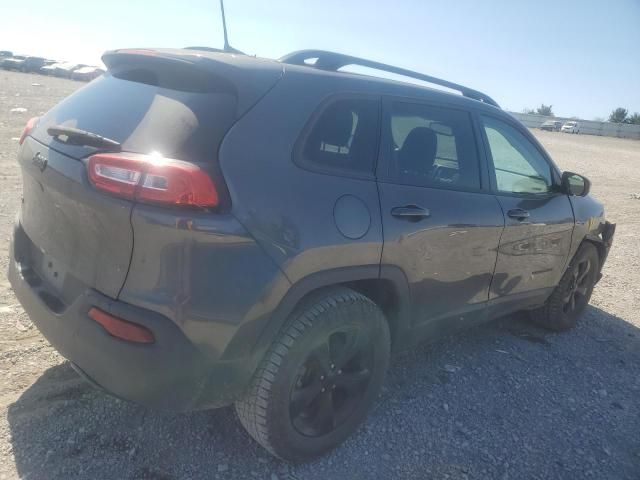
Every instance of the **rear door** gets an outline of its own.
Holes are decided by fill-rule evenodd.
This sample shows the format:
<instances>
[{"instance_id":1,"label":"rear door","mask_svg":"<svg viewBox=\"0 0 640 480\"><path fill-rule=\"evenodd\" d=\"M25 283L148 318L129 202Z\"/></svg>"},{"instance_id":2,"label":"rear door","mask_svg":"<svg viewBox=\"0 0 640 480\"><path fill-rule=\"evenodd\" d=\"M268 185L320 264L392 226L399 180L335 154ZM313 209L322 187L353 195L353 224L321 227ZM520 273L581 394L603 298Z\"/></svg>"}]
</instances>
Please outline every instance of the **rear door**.
<instances>
[{"instance_id":1,"label":"rear door","mask_svg":"<svg viewBox=\"0 0 640 480\"><path fill-rule=\"evenodd\" d=\"M502 303L519 302L528 298L543 297L558 283L564 270L569 252L574 224L573 210L567 196L559 191L559 177L554 166L542 151L516 123L483 114L480 118L482 132L486 147L492 187L505 215L506 227L501 239L490 298Z\"/></svg>"},{"instance_id":2,"label":"rear door","mask_svg":"<svg viewBox=\"0 0 640 480\"><path fill-rule=\"evenodd\" d=\"M483 190L487 179L482 177L475 133L469 111L400 99L387 99L384 103L382 134L381 164L378 173L384 232L382 263L401 267L408 279L414 308L413 323L425 326L458 326L483 318L496 259L496 253L504 222L502 211L494 196Z\"/></svg>"}]
</instances>

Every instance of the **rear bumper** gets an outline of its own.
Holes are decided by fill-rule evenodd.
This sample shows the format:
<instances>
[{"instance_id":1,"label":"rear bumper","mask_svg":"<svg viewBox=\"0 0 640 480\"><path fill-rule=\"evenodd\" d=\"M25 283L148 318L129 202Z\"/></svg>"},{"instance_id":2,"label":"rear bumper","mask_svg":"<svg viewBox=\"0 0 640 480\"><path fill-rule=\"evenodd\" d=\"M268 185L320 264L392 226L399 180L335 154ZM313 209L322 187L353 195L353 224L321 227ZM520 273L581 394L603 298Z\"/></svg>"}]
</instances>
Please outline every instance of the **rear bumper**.
<instances>
[{"instance_id":1,"label":"rear bumper","mask_svg":"<svg viewBox=\"0 0 640 480\"><path fill-rule=\"evenodd\" d=\"M236 373L243 370L239 360L233 362L211 361L189 340L175 323L160 314L111 299L90 288L86 289L67 305L56 296L55 291L30 268L21 243L30 241L16 223L10 253L9 279L17 297L33 322L48 341L86 378L95 385L118 397L155 408L185 411L231 403L243 390L250 377ZM156 342L149 345L132 343L113 337L100 325L88 317L88 310L94 306L119 317L145 326L155 334Z\"/></svg>"}]
</instances>

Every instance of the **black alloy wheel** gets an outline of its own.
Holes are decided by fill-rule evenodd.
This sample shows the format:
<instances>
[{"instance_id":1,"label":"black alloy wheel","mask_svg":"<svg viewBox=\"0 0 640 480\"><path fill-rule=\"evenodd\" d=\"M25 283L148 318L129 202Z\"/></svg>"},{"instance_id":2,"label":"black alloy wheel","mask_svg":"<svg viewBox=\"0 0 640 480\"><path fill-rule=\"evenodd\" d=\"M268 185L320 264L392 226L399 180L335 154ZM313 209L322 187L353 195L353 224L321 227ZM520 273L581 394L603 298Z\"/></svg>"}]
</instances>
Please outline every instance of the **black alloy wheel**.
<instances>
[{"instance_id":1,"label":"black alloy wheel","mask_svg":"<svg viewBox=\"0 0 640 480\"><path fill-rule=\"evenodd\" d=\"M367 334L363 329L353 327L338 330L333 332L313 350L300 368L290 396L289 412L294 426L299 433L308 436L318 436L325 435L343 423L361 404L371 379L374 351Z\"/></svg>"}]
</instances>

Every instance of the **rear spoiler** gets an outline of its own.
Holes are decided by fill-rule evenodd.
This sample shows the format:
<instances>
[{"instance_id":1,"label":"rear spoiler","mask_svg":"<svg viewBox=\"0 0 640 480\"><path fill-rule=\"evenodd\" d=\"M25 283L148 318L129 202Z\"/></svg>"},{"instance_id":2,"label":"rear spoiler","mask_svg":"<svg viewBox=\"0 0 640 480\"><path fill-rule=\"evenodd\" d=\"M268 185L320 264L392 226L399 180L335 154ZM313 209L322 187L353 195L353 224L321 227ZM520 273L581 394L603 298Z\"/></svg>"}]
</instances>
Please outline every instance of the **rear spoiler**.
<instances>
[{"instance_id":1,"label":"rear spoiler","mask_svg":"<svg viewBox=\"0 0 640 480\"><path fill-rule=\"evenodd\" d=\"M199 86L206 85L212 91L232 91L237 97L239 114L249 109L283 76L284 68L282 64L237 54L181 49L119 49L105 52L101 58L111 73L134 68L144 70L170 70L174 78L185 78L192 74L198 78Z\"/></svg>"}]
</instances>

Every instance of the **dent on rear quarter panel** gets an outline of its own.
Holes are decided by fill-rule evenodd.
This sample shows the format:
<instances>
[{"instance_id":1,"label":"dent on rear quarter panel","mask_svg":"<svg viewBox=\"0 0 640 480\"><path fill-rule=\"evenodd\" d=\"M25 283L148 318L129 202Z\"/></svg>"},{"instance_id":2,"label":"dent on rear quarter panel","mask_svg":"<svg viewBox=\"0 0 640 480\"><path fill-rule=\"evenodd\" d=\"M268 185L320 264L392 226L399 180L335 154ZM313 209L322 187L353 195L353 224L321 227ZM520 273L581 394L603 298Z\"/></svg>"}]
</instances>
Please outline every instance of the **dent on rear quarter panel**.
<instances>
[{"instance_id":1,"label":"dent on rear quarter panel","mask_svg":"<svg viewBox=\"0 0 640 480\"><path fill-rule=\"evenodd\" d=\"M282 296L289 283L274 263L232 215L223 214L171 211L154 206L138 204L133 210L132 219L135 240L130 270L120 297L122 301L157 312L175 321L190 340L212 359L247 354L259 332L252 332L251 324L276 306L269 303L271 298ZM231 352L226 351L228 344L241 327L246 341Z\"/></svg>"},{"instance_id":2,"label":"dent on rear quarter panel","mask_svg":"<svg viewBox=\"0 0 640 480\"><path fill-rule=\"evenodd\" d=\"M294 164L292 154L295 142L309 118L324 98L331 94L362 90L361 84L357 85L343 79L339 86L330 76L317 75L301 77L298 72L289 71L266 97L262 100L233 127L223 141L220 153L220 164L231 195L233 213L278 265L293 284L314 273L337 268L379 264L382 244L382 230L376 182L307 171ZM370 226L359 239L349 238L338 230L334 216L335 203L346 194L357 197L369 208Z\"/></svg>"}]
</instances>

